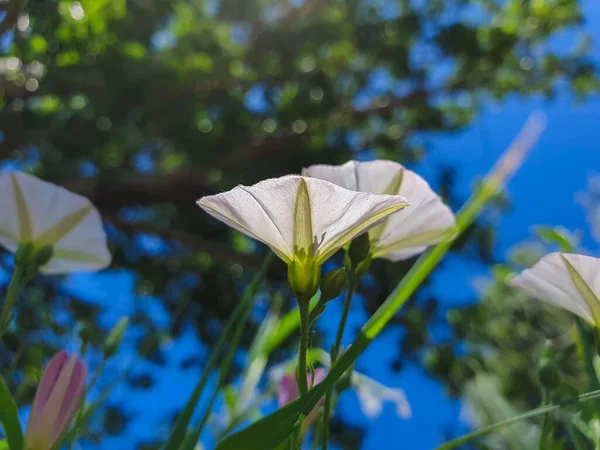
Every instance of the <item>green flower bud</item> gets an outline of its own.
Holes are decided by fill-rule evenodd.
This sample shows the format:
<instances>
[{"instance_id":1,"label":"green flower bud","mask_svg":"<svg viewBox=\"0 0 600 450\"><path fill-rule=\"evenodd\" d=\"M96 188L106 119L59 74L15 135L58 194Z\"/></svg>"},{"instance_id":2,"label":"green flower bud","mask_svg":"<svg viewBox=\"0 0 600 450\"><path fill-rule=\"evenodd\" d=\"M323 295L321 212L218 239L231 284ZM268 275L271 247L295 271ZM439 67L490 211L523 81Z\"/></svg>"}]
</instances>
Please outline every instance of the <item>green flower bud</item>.
<instances>
[{"instance_id":1,"label":"green flower bud","mask_svg":"<svg viewBox=\"0 0 600 450\"><path fill-rule=\"evenodd\" d=\"M104 347L104 354L106 358L109 358L115 354L118 348L122 342L127 328L129 323L129 317L122 317L112 329L109 334L105 342Z\"/></svg>"},{"instance_id":2,"label":"green flower bud","mask_svg":"<svg viewBox=\"0 0 600 450\"><path fill-rule=\"evenodd\" d=\"M539 381L545 390L552 391L556 389L560 386L560 374L558 368L554 362L556 356L550 341L546 341L542 349L540 358L537 369Z\"/></svg>"},{"instance_id":3,"label":"green flower bud","mask_svg":"<svg viewBox=\"0 0 600 450\"><path fill-rule=\"evenodd\" d=\"M27 243L25 244L21 244L18 248L15 254L15 263L22 267L28 265L31 257L33 253L34 248L32 243Z\"/></svg>"},{"instance_id":4,"label":"green flower bud","mask_svg":"<svg viewBox=\"0 0 600 450\"><path fill-rule=\"evenodd\" d=\"M328 301L338 297L343 291L347 283L347 277L346 268L340 267L326 274L321 281L321 297L322 301Z\"/></svg>"},{"instance_id":5,"label":"green flower bud","mask_svg":"<svg viewBox=\"0 0 600 450\"><path fill-rule=\"evenodd\" d=\"M551 391L555 390L560 387L560 375L556 367L551 363L546 363L538 366L538 377L541 384L547 391Z\"/></svg>"},{"instance_id":6,"label":"green flower bud","mask_svg":"<svg viewBox=\"0 0 600 450\"><path fill-rule=\"evenodd\" d=\"M364 233L354 239L351 243L348 250L348 255L351 263L351 267L354 269L362 262L368 258L370 254L370 242L368 233Z\"/></svg>"},{"instance_id":7,"label":"green flower bud","mask_svg":"<svg viewBox=\"0 0 600 450\"><path fill-rule=\"evenodd\" d=\"M294 259L288 266L288 280L292 291L298 300L307 300L313 297L316 293L319 287L321 275L320 266L318 266L309 260L299 261Z\"/></svg>"},{"instance_id":8,"label":"green flower bud","mask_svg":"<svg viewBox=\"0 0 600 450\"><path fill-rule=\"evenodd\" d=\"M53 247L51 245L47 245L42 247L35 252L32 259L32 265L37 268L41 267L45 265L49 262L53 255L54 251Z\"/></svg>"}]
</instances>

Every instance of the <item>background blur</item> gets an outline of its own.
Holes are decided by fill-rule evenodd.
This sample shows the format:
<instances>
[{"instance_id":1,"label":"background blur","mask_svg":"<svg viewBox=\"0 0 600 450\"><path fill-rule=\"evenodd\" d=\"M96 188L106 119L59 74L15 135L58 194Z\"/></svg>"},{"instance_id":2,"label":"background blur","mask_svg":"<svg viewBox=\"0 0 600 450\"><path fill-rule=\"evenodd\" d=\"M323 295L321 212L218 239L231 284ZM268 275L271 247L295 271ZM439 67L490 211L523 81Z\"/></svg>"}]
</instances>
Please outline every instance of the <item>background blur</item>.
<instances>
[{"instance_id":1,"label":"background blur","mask_svg":"<svg viewBox=\"0 0 600 450\"><path fill-rule=\"evenodd\" d=\"M124 315L133 320L122 349L104 370L95 390L96 398L126 370L127 378L112 391L79 442L83 449L153 449L163 440L198 378L212 343L263 257L266 249L211 219L194 204L198 197L274 176L297 172L310 164L389 158L421 173L456 210L510 142L530 112L540 108L548 115L548 129L506 192L460 240L427 283L402 310L382 336L359 361L356 368L389 387L404 389L413 411L412 419L398 419L391 404L377 417L366 416L354 392L343 393L334 423L337 448L427 450L473 427L537 406L541 398L534 368L545 338L567 347L572 324L563 314L517 295L504 285L504 278L565 241L593 255L600 250L600 180L593 171L600 168L600 101L597 63L600 57L600 2L593 0L0 0L0 156L2 169L21 168L89 197L103 215L115 261L107 272L58 278L39 277L25 293L16 316L19 331L8 335L0 353L0 368L23 404L32 399L40 366L58 347L83 350L92 370L101 358L99 349L109 329ZM394 264L377 260L354 302L345 343L384 299L414 261ZM246 349L274 297L282 299L284 312L294 304L285 286L285 266L278 261L269 272L243 345ZM470 448L535 449L535 424L523 423ZM330 348L341 306L332 301L320 323L312 345ZM295 346L293 339L271 356L272 365L290 358ZM4 290L12 270L12 257L2 254L0 280ZM565 375L588 390L575 362L565 365ZM219 418L203 439L206 449L213 448ZM244 351L235 361L239 370L245 366Z\"/></svg>"}]
</instances>

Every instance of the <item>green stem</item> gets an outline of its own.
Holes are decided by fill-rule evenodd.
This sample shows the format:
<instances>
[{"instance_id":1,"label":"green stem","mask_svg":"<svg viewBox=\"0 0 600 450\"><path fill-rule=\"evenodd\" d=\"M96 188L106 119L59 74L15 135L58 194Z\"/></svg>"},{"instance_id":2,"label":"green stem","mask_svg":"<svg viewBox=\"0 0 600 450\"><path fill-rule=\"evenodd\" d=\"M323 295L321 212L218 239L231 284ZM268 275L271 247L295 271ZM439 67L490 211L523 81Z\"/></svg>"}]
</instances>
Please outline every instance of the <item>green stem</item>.
<instances>
[{"instance_id":1,"label":"green stem","mask_svg":"<svg viewBox=\"0 0 600 450\"><path fill-rule=\"evenodd\" d=\"M26 283L26 271L18 265L15 265L15 267L11 281L9 285L1 313L0 314L0 338L1 340L10 323L12 311L20 293Z\"/></svg>"},{"instance_id":2,"label":"green stem","mask_svg":"<svg viewBox=\"0 0 600 450\"><path fill-rule=\"evenodd\" d=\"M216 365L219 357L235 325L234 335L231 339L229 353L221 365L219 383L212 398L208 410L209 414L218 393L221 383L221 379L225 379L224 368L228 369L250 312L256 294L262 282L264 275L274 259L274 253L269 253L261 267L247 288L242 298L226 323L218 341L210 356L201 378L177 421L164 450L179 450L182 443L185 438L187 428L210 374ZM206 417L196 431L199 436L208 418Z\"/></svg>"},{"instance_id":3,"label":"green stem","mask_svg":"<svg viewBox=\"0 0 600 450\"><path fill-rule=\"evenodd\" d=\"M550 422L550 414L548 411L543 417L541 426L540 430L540 434L538 442L538 450L544 450L547 438L548 438ZM549 398L547 390L543 388L542 406L547 406L549 403Z\"/></svg>"},{"instance_id":4,"label":"green stem","mask_svg":"<svg viewBox=\"0 0 600 450\"><path fill-rule=\"evenodd\" d=\"M331 365L335 364L341 347L341 343L348 317L353 296L358 282L352 277L348 283L342 315L338 328L335 342L331 350ZM332 403L333 389L328 391L326 395L323 414L322 431L321 435L322 437L321 445L323 450L327 450L329 439L329 425L332 409Z\"/></svg>"},{"instance_id":5,"label":"green stem","mask_svg":"<svg viewBox=\"0 0 600 450\"><path fill-rule=\"evenodd\" d=\"M300 396L308 392L307 367L307 354L309 342L310 330L310 319L309 302L299 298L300 326L300 332L301 336L300 343L299 358L297 374L297 380Z\"/></svg>"},{"instance_id":6,"label":"green stem","mask_svg":"<svg viewBox=\"0 0 600 450\"><path fill-rule=\"evenodd\" d=\"M590 388L593 390L600 390L600 383L594 364L594 357L596 352L592 351L586 331L584 323L582 319L576 316L576 325L582 344L585 359L584 363L590 379ZM596 411L600 416L600 400L595 400L595 405ZM597 330L594 328L595 337L597 338Z\"/></svg>"}]
</instances>

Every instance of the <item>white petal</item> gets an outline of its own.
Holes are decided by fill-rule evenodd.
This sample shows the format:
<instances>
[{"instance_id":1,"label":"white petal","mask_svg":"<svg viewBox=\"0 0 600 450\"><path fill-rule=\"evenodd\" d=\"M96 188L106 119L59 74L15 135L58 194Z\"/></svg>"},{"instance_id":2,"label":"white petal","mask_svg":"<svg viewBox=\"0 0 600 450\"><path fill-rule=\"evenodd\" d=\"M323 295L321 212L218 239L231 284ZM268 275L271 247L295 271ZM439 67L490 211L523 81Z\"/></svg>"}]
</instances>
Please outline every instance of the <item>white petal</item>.
<instances>
[{"instance_id":1,"label":"white petal","mask_svg":"<svg viewBox=\"0 0 600 450\"><path fill-rule=\"evenodd\" d=\"M366 416L370 418L374 418L378 417L381 413L383 409L383 403L382 399L374 395L372 391L369 389L361 386L356 388L356 392L358 397L361 408Z\"/></svg>"},{"instance_id":2,"label":"white petal","mask_svg":"<svg viewBox=\"0 0 600 450\"><path fill-rule=\"evenodd\" d=\"M351 191L325 181L313 178L306 178L311 200L313 225L312 229L316 244L315 257L319 263L326 260L344 245L363 232L373 227L395 212L405 207L410 203L404 198L397 195L376 195L366 192Z\"/></svg>"},{"instance_id":3,"label":"white petal","mask_svg":"<svg viewBox=\"0 0 600 450\"><path fill-rule=\"evenodd\" d=\"M0 199L0 244L14 252L20 243L32 242L35 246L53 245L55 254L49 264L41 270L47 273L63 273L81 270L98 270L107 266L111 258L106 243L106 237L99 214L88 199L65 189L22 172L10 172L0 175L0 190L3 194Z\"/></svg>"},{"instance_id":4,"label":"white petal","mask_svg":"<svg viewBox=\"0 0 600 450\"><path fill-rule=\"evenodd\" d=\"M455 220L452 211L446 206L425 180L415 173L392 161L378 160L367 162L352 161L340 166L316 165L305 169L303 174L326 180L347 188L377 194L399 194L410 200L411 206L391 216L383 223L370 232L373 248L373 256L385 258L394 261L406 259L422 252L429 246L439 241L455 228Z\"/></svg>"},{"instance_id":5,"label":"white petal","mask_svg":"<svg viewBox=\"0 0 600 450\"><path fill-rule=\"evenodd\" d=\"M298 176L286 176L279 178L265 180L249 187L240 185L227 192L202 198L196 203L210 214L235 229L266 244L280 257L288 263L293 259L294 225L293 221L295 203L299 184L302 178Z\"/></svg>"},{"instance_id":6,"label":"white petal","mask_svg":"<svg viewBox=\"0 0 600 450\"><path fill-rule=\"evenodd\" d=\"M403 390L398 388L394 389L386 386L363 374L354 371L352 378L352 383L356 390L363 412L369 417L377 417L382 411L384 402L390 402L394 403L397 416L403 418L410 418L411 414L411 409Z\"/></svg>"},{"instance_id":7,"label":"white petal","mask_svg":"<svg viewBox=\"0 0 600 450\"><path fill-rule=\"evenodd\" d=\"M594 318L592 310L577 288L570 275L567 267L562 257L567 259L598 298L600 291L600 259L581 255L571 254L553 253L545 256L531 268L524 271L519 275L511 280L511 284L523 290L533 297L551 304L568 310L594 325Z\"/></svg>"},{"instance_id":8,"label":"white petal","mask_svg":"<svg viewBox=\"0 0 600 450\"><path fill-rule=\"evenodd\" d=\"M399 196L381 196L350 191L328 182L312 178L291 175L279 178L266 180L249 187L239 186L228 192L202 198L197 203L210 214L239 231L266 244L286 262L294 260L297 232L309 230L312 234L312 253L316 261L320 264L357 235L367 230L392 213L407 206L406 200ZM296 205L300 183L304 183L310 202L310 227L295 223ZM302 237L299 242L304 244L309 239Z\"/></svg>"},{"instance_id":9,"label":"white petal","mask_svg":"<svg viewBox=\"0 0 600 450\"><path fill-rule=\"evenodd\" d=\"M411 201L411 207L392 215L382 226L379 238L374 244L374 256L381 257L394 261L406 259L423 252L427 247L438 242L455 228L455 218L449 207L444 204L439 196L435 193L424 179L410 170L405 170L402 180L401 188L399 193Z\"/></svg>"}]
</instances>

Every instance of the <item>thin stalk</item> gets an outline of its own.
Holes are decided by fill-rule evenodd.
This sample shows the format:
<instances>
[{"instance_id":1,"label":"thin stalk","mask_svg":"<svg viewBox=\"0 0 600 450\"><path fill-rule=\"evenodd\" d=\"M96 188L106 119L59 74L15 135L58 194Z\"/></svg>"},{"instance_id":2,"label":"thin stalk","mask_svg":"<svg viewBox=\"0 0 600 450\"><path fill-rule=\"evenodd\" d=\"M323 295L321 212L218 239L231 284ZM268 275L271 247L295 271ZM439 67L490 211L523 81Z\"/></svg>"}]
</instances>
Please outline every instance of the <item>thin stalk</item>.
<instances>
[{"instance_id":1,"label":"thin stalk","mask_svg":"<svg viewBox=\"0 0 600 450\"><path fill-rule=\"evenodd\" d=\"M178 450L185 437L188 425L195 410L210 375L216 364L223 349L233 329L234 336L231 340L229 354L235 351L250 312L256 294L262 282L264 275L274 259L274 254L270 252L267 256L263 264L247 288L242 299L235 308L225 325L218 341L210 356L201 378L189 399L184 409L178 418L174 428L163 450ZM233 354L227 364L224 362L228 360L227 356L221 366L221 373L225 365L229 368ZM210 403L211 407L217 395L221 382L217 388ZM202 423L197 436L199 436L205 423ZM219 379L225 377L220 375Z\"/></svg>"},{"instance_id":2,"label":"thin stalk","mask_svg":"<svg viewBox=\"0 0 600 450\"><path fill-rule=\"evenodd\" d=\"M593 351L590 345L583 320L576 316L576 325L582 344L584 355L584 362L586 370L590 379L590 388L593 390L600 390L600 383L594 364L594 357L596 352ZM600 400L595 400L595 405L596 411L600 416ZM597 340L597 331L594 329L595 336Z\"/></svg>"},{"instance_id":3,"label":"thin stalk","mask_svg":"<svg viewBox=\"0 0 600 450\"><path fill-rule=\"evenodd\" d=\"M12 278L9 285L1 313L0 314L0 338L1 340L10 323L11 314L15 304L21 291L24 287L26 282L26 271L18 265L15 265L15 267Z\"/></svg>"},{"instance_id":4,"label":"thin stalk","mask_svg":"<svg viewBox=\"0 0 600 450\"><path fill-rule=\"evenodd\" d=\"M307 369L307 353L309 344L310 328L310 314L308 301L304 301L303 299L299 299L300 325L300 331L301 337L300 341L299 358L297 374L297 381L300 395L304 394L308 392Z\"/></svg>"},{"instance_id":5,"label":"thin stalk","mask_svg":"<svg viewBox=\"0 0 600 450\"><path fill-rule=\"evenodd\" d=\"M540 434L538 442L538 450L544 450L546 446L546 442L548 438L550 425L550 414L548 411L543 417L541 426L540 430ZM543 389L542 406L547 406L549 403L550 405L548 391L544 388Z\"/></svg>"},{"instance_id":6,"label":"thin stalk","mask_svg":"<svg viewBox=\"0 0 600 450\"><path fill-rule=\"evenodd\" d=\"M309 345L310 329L310 312L308 300L298 298L300 318L300 346L298 360L298 364L296 376L298 386L299 394L302 395L308 392L307 367L307 354ZM293 433L293 445L297 448L301 448L302 437L301 428L300 426L296 426Z\"/></svg>"},{"instance_id":7,"label":"thin stalk","mask_svg":"<svg viewBox=\"0 0 600 450\"><path fill-rule=\"evenodd\" d=\"M356 289L357 283L353 275L348 283L342 315L338 328L336 338L331 350L331 365L335 364L341 347L341 343L348 317L353 296ZM327 450L329 439L329 425L332 409L332 404L333 388L326 393L323 415L322 427L321 438L322 436L321 444L322 450Z\"/></svg>"},{"instance_id":8,"label":"thin stalk","mask_svg":"<svg viewBox=\"0 0 600 450\"><path fill-rule=\"evenodd\" d=\"M575 450L585 450L586 448L587 443L583 441L582 437L577 430L572 424L567 422L566 426L568 433L571 438L571 442L573 443Z\"/></svg>"}]
</instances>

